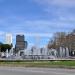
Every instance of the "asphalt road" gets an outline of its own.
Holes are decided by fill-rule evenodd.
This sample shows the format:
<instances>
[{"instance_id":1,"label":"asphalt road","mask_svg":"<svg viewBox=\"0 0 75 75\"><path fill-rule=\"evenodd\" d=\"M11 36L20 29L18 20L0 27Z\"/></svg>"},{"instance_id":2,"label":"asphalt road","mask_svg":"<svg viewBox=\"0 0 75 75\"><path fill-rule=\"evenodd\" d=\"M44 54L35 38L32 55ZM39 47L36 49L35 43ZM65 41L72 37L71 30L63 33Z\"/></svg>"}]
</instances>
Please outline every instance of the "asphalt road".
<instances>
[{"instance_id":1,"label":"asphalt road","mask_svg":"<svg viewBox=\"0 0 75 75\"><path fill-rule=\"evenodd\" d=\"M16 68L12 67L14 68L10 67L0 67L0 75L75 75L75 69L59 69L45 68L18 68L14 67Z\"/></svg>"}]
</instances>

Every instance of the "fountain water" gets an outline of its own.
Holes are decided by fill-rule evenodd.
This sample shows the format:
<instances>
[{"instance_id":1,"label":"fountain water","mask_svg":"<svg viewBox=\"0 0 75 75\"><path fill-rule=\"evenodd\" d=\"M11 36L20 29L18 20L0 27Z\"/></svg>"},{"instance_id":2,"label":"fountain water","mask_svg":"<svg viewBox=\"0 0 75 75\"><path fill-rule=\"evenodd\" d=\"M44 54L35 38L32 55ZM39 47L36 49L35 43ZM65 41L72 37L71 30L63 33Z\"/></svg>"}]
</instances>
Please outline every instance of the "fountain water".
<instances>
[{"instance_id":1,"label":"fountain water","mask_svg":"<svg viewBox=\"0 0 75 75\"><path fill-rule=\"evenodd\" d=\"M62 59L63 56L63 49L64 48L60 47L60 54L59 54Z\"/></svg>"},{"instance_id":2,"label":"fountain water","mask_svg":"<svg viewBox=\"0 0 75 75\"><path fill-rule=\"evenodd\" d=\"M67 56L65 55L66 53L66 49L64 47L62 50L62 56L63 58Z\"/></svg>"},{"instance_id":3,"label":"fountain water","mask_svg":"<svg viewBox=\"0 0 75 75\"><path fill-rule=\"evenodd\" d=\"M69 50L66 46L66 57L69 57Z\"/></svg>"},{"instance_id":4,"label":"fountain water","mask_svg":"<svg viewBox=\"0 0 75 75\"><path fill-rule=\"evenodd\" d=\"M6 56L7 59L9 56L8 50L7 48L5 55L6 53L5 57Z\"/></svg>"}]
</instances>

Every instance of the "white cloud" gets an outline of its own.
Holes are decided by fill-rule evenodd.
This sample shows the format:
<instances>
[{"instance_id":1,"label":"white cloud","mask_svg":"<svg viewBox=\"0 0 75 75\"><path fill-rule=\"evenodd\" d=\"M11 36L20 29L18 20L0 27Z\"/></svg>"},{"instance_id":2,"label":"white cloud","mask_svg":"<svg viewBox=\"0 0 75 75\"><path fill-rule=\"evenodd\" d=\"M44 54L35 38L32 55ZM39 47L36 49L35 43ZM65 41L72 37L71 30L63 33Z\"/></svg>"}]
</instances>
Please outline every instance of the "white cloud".
<instances>
[{"instance_id":1,"label":"white cloud","mask_svg":"<svg viewBox=\"0 0 75 75\"><path fill-rule=\"evenodd\" d=\"M56 31L61 30L59 31L65 30L63 31L69 30L73 30L71 29L75 28L75 10L74 12L75 4L75 0L33 0L35 1L42 6L43 9L50 18L52 20L48 22L50 24L46 24L47 26L48 27L49 27L51 31ZM45 20L44 22L46 22Z\"/></svg>"},{"instance_id":2,"label":"white cloud","mask_svg":"<svg viewBox=\"0 0 75 75\"><path fill-rule=\"evenodd\" d=\"M59 19L53 20L32 20L34 21L28 20L24 20L26 19L20 20L20 17L18 20L18 17L16 17L14 18L15 22L12 23L8 20L11 19L13 19L11 15L9 18L9 19L3 18L5 19L1 18L3 19L0 19L0 25L3 29L5 32L10 32L15 34L18 33L23 33L27 35L25 36L36 36L34 35L48 36L49 34L49 38L53 33L54 32L55 32L59 30L62 30L60 31L64 30L68 29L67 30L71 29L75 27L75 16L70 16L72 15L66 16L61 15L63 13L60 14ZM2 35L2 32L1 33Z\"/></svg>"},{"instance_id":3,"label":"white cloud","mask_svg":"<svg viewBox=\"0 0 75 75\"><path fill-rule=\"evenodd\" d=\"M48 16L52 17L53 19L58 21L58 20L64 20L64 21L68 21L69 22L70 21L74 22L75 21L75 14L74 13L75 13L75 11L73 10L75 8L75 0L33 0L36 1L38 4L42 5L43 10L45 11ZM54 16L52 17L52 15ZM72 9L73 8L73 9ZM54 17L54 18L53 17Z\"/></svg>"},{"instance_id":4,"label":"white cloud","mask_svg":"<svg viewBox=\"0 0 75 75\"><path fill-rule=\"evenodd\" d=\"M53 5L62 6L75 6L75 0L33 0L41 4Z\"/></svg>"},{"instance_id":5,"label":"white cloud","mask_svg":"<svg viewBox=\"0 0 75 75\"><path fill-rule=\"evenodd\" d=\"M52 37L53 34L51 33L25 33L26 36L31 36L42 37Z\"/></svg>"}]
</instances>

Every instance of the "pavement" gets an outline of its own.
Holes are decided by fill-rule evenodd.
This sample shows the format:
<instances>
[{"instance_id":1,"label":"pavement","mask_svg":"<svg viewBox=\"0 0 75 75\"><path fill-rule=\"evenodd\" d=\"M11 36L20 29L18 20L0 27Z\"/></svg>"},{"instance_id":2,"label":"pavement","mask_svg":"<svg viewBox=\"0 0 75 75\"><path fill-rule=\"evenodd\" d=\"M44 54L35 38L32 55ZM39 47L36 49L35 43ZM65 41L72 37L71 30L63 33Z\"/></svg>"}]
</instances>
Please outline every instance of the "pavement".
<instances>
[{"instance_id":1,"label":"pavement","mask_svg":"<svg viewBox=\"0 0 75 75\"><path fill-rule=\"evenodd\" d=\"M31 68L17 67L0 67L0 75L75 75L75 69L67 69L53 68Z\"/></svg>"}]
</instances>

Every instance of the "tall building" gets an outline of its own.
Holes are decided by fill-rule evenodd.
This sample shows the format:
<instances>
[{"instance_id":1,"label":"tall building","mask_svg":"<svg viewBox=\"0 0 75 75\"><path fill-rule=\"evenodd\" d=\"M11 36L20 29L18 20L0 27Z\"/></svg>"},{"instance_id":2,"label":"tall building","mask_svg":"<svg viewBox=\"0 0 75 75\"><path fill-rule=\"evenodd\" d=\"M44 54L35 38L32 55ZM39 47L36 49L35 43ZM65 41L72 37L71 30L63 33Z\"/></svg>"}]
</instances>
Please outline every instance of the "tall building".
<instances>
[{"instance_id":1,"label":"tall building","mask_svg":"<svg viewBox=\"0 0 75 75\"><path fill-rule=\"evenodd\" d=\"M6 42L4 43L11 45L12 43L12 34L11 33L7 33L6 36Z\"/></svg>"},{"instance_id":2,"label":"tall building","mask_svg":"<svg viewBox=\"0 0 75 75\"><path fill-rule=\"evenodd\" d=\"M16 47L15 45L16 50L25 50L23 49L27 48L27 41L26 43L24 35L16 35Z\"/></svg>"}]
</instances>

